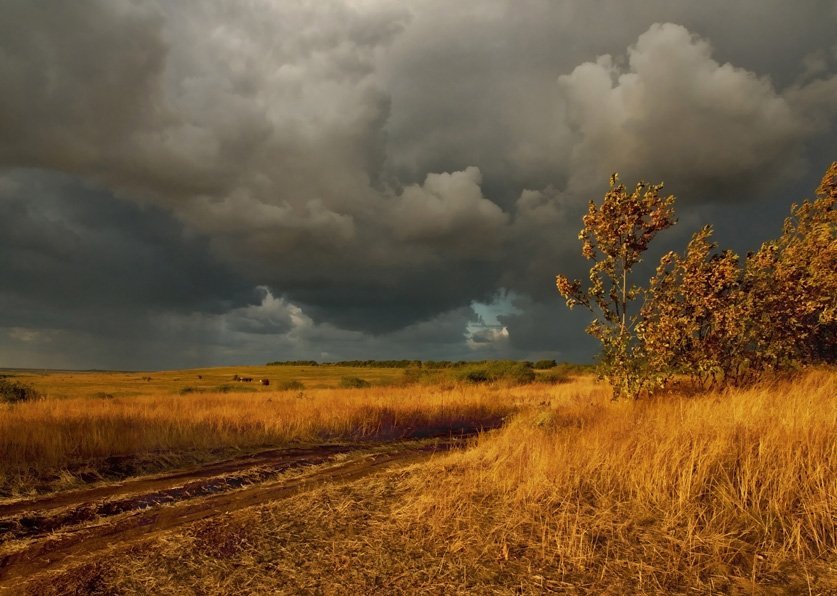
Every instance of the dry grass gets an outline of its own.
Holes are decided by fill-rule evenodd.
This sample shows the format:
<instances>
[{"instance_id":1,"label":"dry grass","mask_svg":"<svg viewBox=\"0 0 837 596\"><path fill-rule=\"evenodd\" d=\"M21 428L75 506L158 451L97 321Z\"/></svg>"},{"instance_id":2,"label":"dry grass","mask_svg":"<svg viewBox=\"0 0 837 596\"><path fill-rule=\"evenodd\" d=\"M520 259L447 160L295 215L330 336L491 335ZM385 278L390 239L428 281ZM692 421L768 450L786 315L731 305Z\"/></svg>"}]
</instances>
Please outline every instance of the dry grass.
<instances>
[{"instance_id":1,"label":"dry grass","mask_svg":"<svg viewBox=\"0 0 837 596\"><path fill-rule=\"evenodd\" d=\"M307 391L262 391L250 394L200 393L177 395L166 393L104 399L82 397L41 400L0 407L0 495L22 494L35 488L45 490L78 482L78 478L117 477L230 455L230 451L269 446L336 441L362 441L424 436L495 424L512 409L507 402L490 399L491 391L471 390L465 387L423 389L420 396L410 387L375 387L361 390L319 389Z\"/></svg>"},{"instance_id":2,"label":"dry grass","mask_svg":"<svg viewBox=\"0 0 837 596\"><path fill-rule=\"evenodd\" d=\"M610 403L606 389L587 380L554 387L532 386L500 391L510 401L529 406L502 431L483 438L471 450L341 487L324 487L308 494L198 524L135 548L125 556L76 569L36 589L66 591L89 588L104 592L203 593L545 593L806 593L837 593L837 441L837 379L833 372L815 372L797 381L688 399L675 396L636 403Z\"/></svg>"},{"instance_id":3,"label":"dry grass","mask_svg":"<svg viewBox=\"0 0 837 596\"><path fill-rule=\"evenodd\" d=\"M13 376L14 380L31 385L52 399L80 397L126 397L151 394L159 395L165 393L177 394L185 389L212 390L226 385L233 390L256 391L271 391L284 382L299 381L307 389L338 387L343 376L358 377L376 385L397 383L403 379L405 370L390 368L361 368L326 366L242 366L181 370L141 372L0 370L1 374ZM251 383L236 383L233 379L234 375L247 376L255 380ZM270 380L271 386L262 387L258 381L265 378Z\"/></svg>"},{"instance_id":4,"label":"dry grass","mask_svg":"<svg viewBox=\"0 0 837 596\"><path fill-rule=\"evenodd\" d=\"M569 583L596 591L652 592L746 590L775 584L816 593L837 589L835 570L837 541L837 380L833 373L820 372L797 381L691 399L671 397L651 402L610 404L599 392L582 393L556 387L552 407L520 416L499 435L486 439L476 448L414 475L406 494L410 496L398 514L414 526L413 536L431 549L443 545L468 557L495 558L509 565L525 565L528 574L560 586Z\"/></svg>"}]
</instances>

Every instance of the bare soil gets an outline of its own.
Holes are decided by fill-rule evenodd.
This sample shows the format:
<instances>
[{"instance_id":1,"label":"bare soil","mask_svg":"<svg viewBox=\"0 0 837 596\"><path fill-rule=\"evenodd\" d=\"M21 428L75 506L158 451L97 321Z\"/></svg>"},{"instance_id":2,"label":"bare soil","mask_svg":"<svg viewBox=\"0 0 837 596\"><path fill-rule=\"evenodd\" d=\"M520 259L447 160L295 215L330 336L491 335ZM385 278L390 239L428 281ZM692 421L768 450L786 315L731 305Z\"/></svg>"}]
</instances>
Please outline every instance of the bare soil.
<instances>
[{"instance_id":1,"label":"bare soil","mask_svg":"<svg viewBox=\"0 0 837 596\"><path fill-rule=\"evenodd\" d=\"M429 439L375 445L327 445L311 448L272 450L197 468L64 493L0 504L0 593L20 593L29 581L103 555L105 551L128 546L190 523L295 495L326 483L343 484L394 466L403 466L430 458L435 453L459 447L467 443L467 435L442 439Z\"/></svg>"}]
</instances>

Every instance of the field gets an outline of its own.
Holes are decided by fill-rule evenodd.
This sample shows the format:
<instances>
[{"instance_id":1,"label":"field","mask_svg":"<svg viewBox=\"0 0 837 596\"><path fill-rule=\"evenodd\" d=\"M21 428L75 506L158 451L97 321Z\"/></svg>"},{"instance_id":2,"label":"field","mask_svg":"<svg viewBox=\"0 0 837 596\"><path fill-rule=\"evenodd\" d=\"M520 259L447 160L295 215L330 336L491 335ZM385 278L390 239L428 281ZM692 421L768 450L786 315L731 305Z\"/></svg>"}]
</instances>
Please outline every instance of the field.
<instances>
[{"instance_id":1,"label":"field","mask_svg":"<svg viewBox=\"0 0 837 596\"><path fill-rule=\"evenodd\" d=\"M469 431L495 426L513 409L507 402L493 399L491 393L467 391L462 385L430 386L417 393L415 387L398 385L405 372L397 369L357 369L337 367L241 367L237 368L153 373L17 373L14 379L31 385L47 397L0 409L0 498L67 488L97 480L118 480L127 475L160 471L181 465L201 463L265 448L351 441L376 441ZM343 378L361 379L376 385L363 389L336 389ZM234 375L271 379L271 386L230 381ZM302 383L301 388L280 389L284 380Z\"/></svg>"},{"instance_id":2,"label":"field","mask_svg":"<svg viewBox=\"0 0 837 596\"><path fill-rule=\"evenodd\" d=\"M268 367L156 373L58 373L27 378L49 396L42 400L0 407L0 444L4 497L0 499L0 589L15 593L499 593L835 593L837 589L837 374L828 370L811 371L797 378L711 394L670 394L649 400L611 402L608 387L585 375L560 384L457 383L403 384L399 370ZM236 374L271 377L271 385L247 393L218 390ZM357 376L375 383L370 388L338 388L343 376ZM304 382L304 389L278 390L279 376ZM475 436L473 431L501 426Z\"/></svg>"},{"instance_id":3,"label":"field","mask_svg":"<svg viewBox=\"0 0 837 596\"><path fill-rule=\"evenodd\" d=\"M388 368L359 368L320 366L248 366L148 372L52 372L0 370L0 374L13 375L15 379L32 385L53 398L84 397L125 397L154 394L187 393L191 391L241 392L268 391L291 381L296 381L309 389L333 388L339 386L343 377L357 377L376 384L399 381L403 376L403 370ZM253 378L251 383L240 383L233 380L236 375ZM262 379L268 379L273 385L264 388L258 382Z\"/></svg>"}]
</instances>

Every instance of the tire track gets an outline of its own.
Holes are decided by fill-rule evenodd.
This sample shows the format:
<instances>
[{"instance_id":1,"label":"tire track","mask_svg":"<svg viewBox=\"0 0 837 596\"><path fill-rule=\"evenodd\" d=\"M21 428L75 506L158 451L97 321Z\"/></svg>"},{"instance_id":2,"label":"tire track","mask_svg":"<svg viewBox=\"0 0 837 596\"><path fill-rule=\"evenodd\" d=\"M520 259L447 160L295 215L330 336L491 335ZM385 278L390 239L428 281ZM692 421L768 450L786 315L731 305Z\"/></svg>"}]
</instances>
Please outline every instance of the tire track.
<instances>
[{"instance_id":1,"label":"tire track","mask_svg":"<svg viewBox=\"0 0 837 596\"><path fill-rule=\"evenodd\" d=\"M36 511L42 512L54 509L87 503L97 499L111 498L120 495L145 492L171 487L183 482L229 474L262 464L269 464L281 460L345 453L359 449L358 444L337 444L303 448L270 449L239 457L178 470L173 472L151 475L114 482L99 486L17 500L0 504L0 519L18 514Z\"/></svg>"},{"instance_id":2,"label":"tire track","mask_svg":"<svg viewBox=\"0 0 837 596\"><path fill-rule=\"evenodd\" d=\"M0 549L0 593L18 593L28 581L38 575L83 562L111 548L123 548L193 522L271 501L287 498L328 483L348 483L391 467L404 466L428 459L435 454L464 446L468 437L418 441L372 450L354 452L344 461L334 462L334 453L300 455L295 462L285 460L272 462L276 465L317 467L295 478L259 482L237 489L196 497L187 491L181 495L182 499L163 504L152 504L149 509L137 510L107 519L97 519L92 523L72 527L33 539L11 542ZM141 493L130 498L141 500L149 495Z\"/></svg>"}]
</instances>

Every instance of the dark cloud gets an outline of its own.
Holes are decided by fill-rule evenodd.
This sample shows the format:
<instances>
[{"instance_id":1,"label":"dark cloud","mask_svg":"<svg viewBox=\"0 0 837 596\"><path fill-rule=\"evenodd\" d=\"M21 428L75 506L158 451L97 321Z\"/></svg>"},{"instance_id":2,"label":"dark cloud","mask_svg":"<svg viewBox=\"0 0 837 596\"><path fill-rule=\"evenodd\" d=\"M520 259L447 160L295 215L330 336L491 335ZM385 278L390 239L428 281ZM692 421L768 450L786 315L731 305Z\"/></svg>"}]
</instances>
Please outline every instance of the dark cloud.
<instances>
[{"instance_id":1,"label":"dark cloud","mask_svg":"<svg viewBox=\"0 0 837 596\"><path fill-rule=\"evenodd\" d=\"M113 167L116 161L141 157L137 153L126 155L134 133L140 130L152 135L162 123L161 76L166 58L166 48L160 38L163 16L136 3L119 0L106 2L91 0L51 5L20 0L11 0L3 4L3 17L0 21L0 77L4 91L0 97L0 157L4 164L53 168L66 171L103 172Z\"/></svg>"},{"instance_id":2,"label":"dark cloud","mask_svg":"<svg viewBox=\"0 0 837 596\"><path fill-rule=\"evenodd\" d=\"M508 331L509 345L509 352L518 358L539 359L544 358L555 359L559 361L580 362L589 361L596 348L596 341L584 333L584 329L591 319L588 313L580 309L570 311L564 307L563 301L558 295L538 301L522 296L515 302L519 312L500 316L499 319ZM567 338L562 341L558 338Z\"/></svg>"},{"instance_id":3,"label":"dark cloud","mask_svg":"<svg viewBox=\"0 0 837 596\"><path fill-rule=\"evenodd\" d=\"M422 177L425 171L479 164L490 187L511 188L511 201L521 187L540 188L552 184L562 188L568 175L577 171L574 134L568 119L565 93L555 82L581 65L610 54L617 70L627 65L629 47L635 45L654 23L677 23L712 46L712 60L750 71L750 77L766 77L781 91L796 83L806 61L819 55L819 78L834 74L834 5L828 0L793 5L781 0L739 2L734 5L720 1L693 3L648 0L641 3L607 2L458 2L455 11L440 1L420 3L409 28L395 40L390 59L384 62L383 72L392 95L392 113L389 123L392 150L388 158L402 176ZM660 89L658 99L676 107L686 97L673 89ZM646 75L660 68L646 66ZM688 45L672 58L689 51Z\"/></svg>"},{"instance_id":4,"label":"dark cloud","mask_svg":"<svg viewBox=\"0 0 837 596\"><path fill-rule=\"evenodd\" d=\"M62 348L73 352L78 363L162 362L168 345L172 364L278 357L394 357L559 354L580 358L591 346L580 340L583 318L565 312L552 287L555 272L582 273L576 238L585 203L602 195L610 172L620 170L627 182L651 177L679 196L681 225L660 242L673 246L709 219L720 218L720 234L755 245L780 222L789 202L815 185L824 152L834 152L837 45L832 37L837 16L833 2L817 1L798 6L778 0L727 3L506 1L410 2L330 0L290 3L261 0L249 3L86 0L49 7L21 0L5 3L0 33L0 190L4 217L0 224L0 328L0 357L23 362L62 362ZM514 292L519 307L496 324L481 324L471 304L491 302L502 287Z\"/></svg>"},{"instance_id":5,"label":"dark cloud","mask_svg":"<svg viewBox=\"0 0 837 596\"><path fill-rule=\"evenodd\" d=\"M111 316L119 320L137 312L160 310L175 312L222 312L257 299L251 285L245 282L228 267L213 260L208 252L206 240L185 233L182 225L157 208L144 208L116 198L107 191L89 187L63 175L19 170L0 177L0 280L0 299L8 306L0 309L0 325L33 324L47 320L80 327L93 326Z\"/></svg>"}]
</instances>

